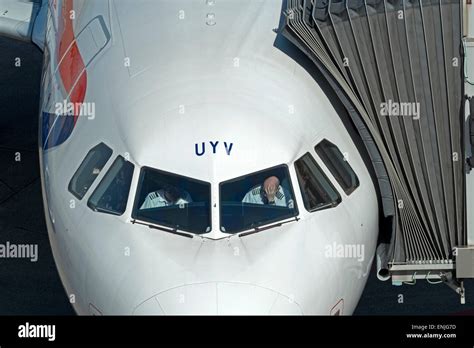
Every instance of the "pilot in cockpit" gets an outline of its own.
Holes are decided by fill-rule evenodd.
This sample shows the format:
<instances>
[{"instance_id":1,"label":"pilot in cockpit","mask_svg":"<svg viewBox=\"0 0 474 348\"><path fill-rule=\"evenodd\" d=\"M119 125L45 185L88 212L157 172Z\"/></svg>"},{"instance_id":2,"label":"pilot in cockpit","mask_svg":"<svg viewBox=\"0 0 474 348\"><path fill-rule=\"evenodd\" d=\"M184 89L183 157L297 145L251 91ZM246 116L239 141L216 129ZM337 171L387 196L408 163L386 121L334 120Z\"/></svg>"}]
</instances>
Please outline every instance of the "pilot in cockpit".
<instances>
[{"instance_id":1,"label":"pilot in cockpit","mask_svg":"<svg viewBox=\"0 0 474 348\"><path fill-rule=\"evenodd\" d=\"M270 176L264 180L263 184L255 187L250 190L244 197L242 201L243 203L264 204L269 205L273 205L285 207L292 208L294 207L294 203L289 192L280 185L280 180L275 176Z\"/></svg>"},{"instance_id":2,"label":"pilot in cockpit","mask_svg":"<svg viewBox=\"0 0 474 348\"><path fill-rule=\"evenodd\" d=\"M192 202L192 199L189 193L172 185L167 184L163 186L163 188L149 193L146 198L140 209L145 209L175 205L187 204Z\"/></svg>"}]
</instances>

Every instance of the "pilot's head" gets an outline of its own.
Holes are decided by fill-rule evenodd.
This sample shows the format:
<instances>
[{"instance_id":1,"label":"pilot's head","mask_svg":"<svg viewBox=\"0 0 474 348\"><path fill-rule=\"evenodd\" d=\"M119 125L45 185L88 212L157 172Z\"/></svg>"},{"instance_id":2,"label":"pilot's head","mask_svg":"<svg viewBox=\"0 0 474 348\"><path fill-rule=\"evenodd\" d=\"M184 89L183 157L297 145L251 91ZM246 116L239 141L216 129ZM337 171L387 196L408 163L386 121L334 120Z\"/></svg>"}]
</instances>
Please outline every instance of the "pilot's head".
<instances>
[{"instance_id":1,"label":"pilot's head","mask_svg":"<svg viewBox=\"0 0 474 348\"><path fill-rule=\"evenodd\" d=\"M271 177L266 178L263 183L263 193L270 204L274 203L275 199L275 196L279 188L280 183L279 179L275 176L271 176Z\"/></svg>"},{"instance_id":2,"label":"pilot's head","mask_svg":"<svg viewBox=\"0 0 474 348\"><path fill-rule=\"evenodd\" d=\"M163 186L164 195L166 200L171 203L175 203L179 199L181 198L181 194L180 190L176 187L172 185L167 184Z\"/></svg>"}]
</instances>

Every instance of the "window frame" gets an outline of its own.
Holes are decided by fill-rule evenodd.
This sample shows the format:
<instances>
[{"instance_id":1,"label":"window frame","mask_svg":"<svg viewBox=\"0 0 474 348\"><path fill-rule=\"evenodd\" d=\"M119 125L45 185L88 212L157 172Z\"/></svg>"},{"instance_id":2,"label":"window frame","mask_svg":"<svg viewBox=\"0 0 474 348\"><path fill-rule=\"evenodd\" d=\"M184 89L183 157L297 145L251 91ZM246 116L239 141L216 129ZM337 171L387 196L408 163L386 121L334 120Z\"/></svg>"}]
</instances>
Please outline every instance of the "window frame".
<instances>
[{"instance_id":1,"label":"window frame","mask_svg":"<svg viewBox=\"0 0 474 348\"><path fill-rule=\"evenodd\" d=\"M75 197L79 200L81 201L87 194L98 178L112 157L113 153L113 149L109 146L103 142L100 142L100 143L92 147L83 158L80 164L69 181L68 186L68 191ZM93 150L100 146L100 145L104 145L110 152L110 153L104 163L99 173L93 180L90 184L89 186L82 196L78 195L78 193L73 190L72 187L72 183L74 179L78 174L81 169L83 169L83 164L84 166L85 161Z\"/></svg>"},{"instance_id":2,"label":"window frame","mask_svg":"<svg viewBox=\"0 0 474 348\"><path fill-rule=\"evenodd\" d=\"M139 210L138 207L140 203L139 200L139 194L143 186L143 178L145 174L145 170L149 170L157 172L161 174L173 176L185 179L194 182L201 184L205 184L209 186L209 212L210 230L200 233L194 231L190 231L181 227L178 229L194 235L203 235L212 232L213 225L212 212L212 208L213 204L212 199L212 183L182 175L170 172L147 166L141 167L140 172L138 179L138 184L135 193L134 203L132 209L131 217L135 220L166 227L174 229L177 227L172 225L161 222L153 221L142 217L138 217L135 213Z\"/></svg>"},{"instance_id":3,"label":"window frame","mask_svg":"<svg viewBox=\"0 0 474 348\"><path fill-rule=\"evenodd\" d=\"M219 211L219 232L229 236L236 235L245 231L251 230L263 226L276 223L280 221L284 221L298 217L299 211L295 193L293 187L291 175L289 166L284 163L278 165L247 174L245 174L235 178L220 182L219 185L218 199ZM221 199L221 195L222 185L241 180L241 179L250 175L254 175L258 174L274 169L282 167L286 169L289 185L289 190L292 196L294 208L295 213L291 216L282 219L282 218L271 220L257 226L249 228L249 227L232 232L222 231L222 224L221 226L222 218Z\"/></svg>"},{"instance_id":4,"label":"window frame","mask_svg":"<svg viewBox=\"0 0 474 348\"><path fill-rule=\"evenodd\" d=\"M117 216L122 216L126 212L127 208L133 181L133 176L135 172L135 166L132 162L127 160L122 156L118 155L112 163L105 174L96 187L88 199L87 206L95 213L100 213L112 215ZM97 206L92 206L91 199L94 195L102 183L107 177L114 165L120 158L124 159L124 163L130 163L132 166L132 173L130 181L130 184L128 192L124 211L120 213L112 211L104 210L97 210Z\"/></svg>"},{"instance_id":5,"label":"window frame","mask_svg":"<svg viewBox=\"0 0 474 348\"><path fill-rule=\"evenodd\" d=\"M343 158L345 157L337 145L328 140L329 139L323 138L318 144L314 146L314 150L317 155L321 160L342 189L347 196L351 195L360 185L360 181L357 174L348 161L342 159L347 165L352 174L348 173L351 178L353 173L354 177L355 176L356 183L347 189L344 184L344 180L338 175L336 167L331 166L332 162L325 160L326 156L321 156L322 147L325 143L329 145L334 147ZM342 170L347 172L345 166L342 166ZM338 163L341 160L338 158ZM318 146L320 150L318 152Z\"/></svg>"},{"instance_id":6,"label":"window frame","mask_svg":"<svg viewBox=\"0 0 474 348\"><path fill-rule=\"evenodd\" d=\"M298 183L300 190L301 197L303 201L303 204L305 208L309 213L313 213L317 211L320 211L337 207L342 201L341 195L329 178L318 163L312 154L309 151L304 154L294 161L294 167L297 178ZM321 206L312 209L308 209L306 202L305 196L303 194L303 188L301 184L299 174L296 166L296 162L308 155L321 173L321 174L327 182L337 195L337 200L330 204L325 204ZM315 174L310 173L313 175Z\"/></svg>"}]
</instances>

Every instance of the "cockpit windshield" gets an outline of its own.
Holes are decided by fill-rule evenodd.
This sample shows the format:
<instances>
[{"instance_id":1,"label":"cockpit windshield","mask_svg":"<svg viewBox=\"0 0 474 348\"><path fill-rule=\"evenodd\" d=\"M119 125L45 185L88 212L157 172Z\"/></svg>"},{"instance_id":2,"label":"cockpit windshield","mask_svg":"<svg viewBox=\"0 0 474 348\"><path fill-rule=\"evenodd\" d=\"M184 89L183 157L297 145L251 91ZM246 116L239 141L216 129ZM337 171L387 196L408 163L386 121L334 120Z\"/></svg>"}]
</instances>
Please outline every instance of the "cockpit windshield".
<instances>
[{"instance_id":1,"label":"cockpit windshield","mask_svg":"<svg viewBox=\"0 0 474 348\"><path fill-rule=\"evenodd\" d=\"M139 185L132 216L133 218L152 223L199 234L210 232L211 228L210 197L210 184L205 182L147 167L143 167L141 171Z\"/></svg>"},{"instance_id":2,"label":"cockpit windshield","mask_svg":"<svg viewBox=\"0 0 474 348\"><path fill-rule=\"evenodd\" d=\"M227 181L220 184L220 221L221 231L225 233L235 233L265 225L285 219L293 217L298 214L287 166L282 165L277 167L272 168Z\"/></svg>"}]
</instances>

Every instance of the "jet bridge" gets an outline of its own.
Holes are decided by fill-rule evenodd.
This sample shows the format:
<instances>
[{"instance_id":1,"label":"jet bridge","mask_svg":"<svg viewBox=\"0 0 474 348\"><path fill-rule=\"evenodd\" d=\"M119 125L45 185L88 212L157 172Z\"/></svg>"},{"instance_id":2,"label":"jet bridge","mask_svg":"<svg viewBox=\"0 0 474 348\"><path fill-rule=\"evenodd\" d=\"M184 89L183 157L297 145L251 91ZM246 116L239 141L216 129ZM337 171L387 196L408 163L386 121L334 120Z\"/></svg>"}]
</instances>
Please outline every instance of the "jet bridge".
<instances>
[{"instance_id":1,"label":"jet bridge","mask_svg":"<svg viewBox=\"0 0 474 348\"><path fill-rule=\"evenodd\" d=\"M380 231L391 235L386 244L379 244L377 251L378 278L385 280L392 279L392 284L414 283L418 279L425 279L430 282L445 282L459 293L463 303L464 297L463 278L474 278L474 220L471 224L467 212L473 215L470 200L474 200L474 178L471 172L472 164L471 138L474 145L474 122L465 116L464 59L463 19L468 7L459 0L287 0L286 19L283 34L309 56L341 99L359 132L371 158L377 178L385 218L392 222L390 231Z\"/></svg>"}]
</instances>

